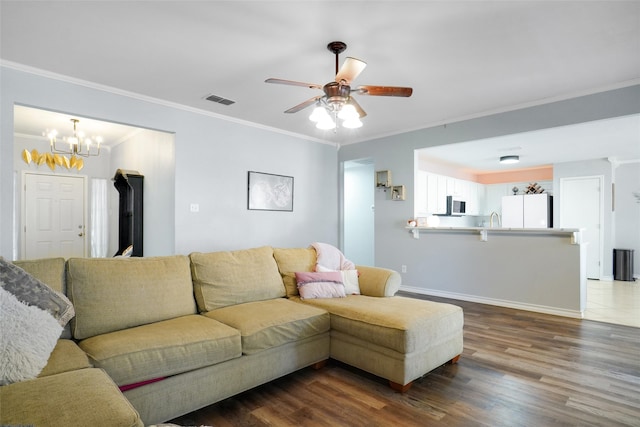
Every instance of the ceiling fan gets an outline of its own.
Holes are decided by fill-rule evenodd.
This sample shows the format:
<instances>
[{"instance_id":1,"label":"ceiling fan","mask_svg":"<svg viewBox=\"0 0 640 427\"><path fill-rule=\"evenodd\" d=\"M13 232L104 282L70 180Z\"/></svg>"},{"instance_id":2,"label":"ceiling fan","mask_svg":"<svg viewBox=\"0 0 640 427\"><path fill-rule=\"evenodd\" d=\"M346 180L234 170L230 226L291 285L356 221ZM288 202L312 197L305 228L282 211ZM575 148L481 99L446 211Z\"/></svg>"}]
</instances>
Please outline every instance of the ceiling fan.
<instances>
[{"instance_id":1,"label":"ceiling fan","mask_svg":"<svg viewBox=\"0 0 640 427\"><path fill-rule=\"evenodd\" d=\"M409 87L380 86L362 85L352 89L351 84L366 66L366 62L348 56L339 69L339 54L343 52L347 46L344 42L336 41L327 44L327 49L335 54L335 65L336 73L335 80L324 85L272 78L265 80L266 83L271 83L307 87L313 89L321 89L325 94L313 97L285 111L285 113L294 113L315 104L316 108L310 119L317 122L317 127L323 129L335 129L334 117L344 119L343 127L354 128L363 126L359 119L367 115L352 95L386 96L407 97L411 96L413 89Z\"/></svg>"}]
</instances>

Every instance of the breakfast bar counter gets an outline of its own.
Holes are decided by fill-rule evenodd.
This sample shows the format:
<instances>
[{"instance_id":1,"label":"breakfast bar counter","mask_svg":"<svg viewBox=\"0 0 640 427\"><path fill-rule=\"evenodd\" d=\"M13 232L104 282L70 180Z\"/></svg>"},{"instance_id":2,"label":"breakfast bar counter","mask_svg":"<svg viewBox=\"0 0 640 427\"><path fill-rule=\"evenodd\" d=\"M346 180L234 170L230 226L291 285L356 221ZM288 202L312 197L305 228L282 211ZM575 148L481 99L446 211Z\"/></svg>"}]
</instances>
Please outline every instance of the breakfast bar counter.
<instances>
[{"instance_id":1,"label":"breakfast bar counter","mask_svg":"<svg viewBox=\"0 0 640 427\"><path fill-rule=\"evenodd\" d=\"M527 228L423 226L418 227L402 226L408 238L398 238L397 244L404 247L401 258L389 260L390 264L402 272L403 291L509 307L577 318L581 318L586 307L586 250L588 243L584 241L583 230L579 228Z\"/></svg>"}]
</instances>

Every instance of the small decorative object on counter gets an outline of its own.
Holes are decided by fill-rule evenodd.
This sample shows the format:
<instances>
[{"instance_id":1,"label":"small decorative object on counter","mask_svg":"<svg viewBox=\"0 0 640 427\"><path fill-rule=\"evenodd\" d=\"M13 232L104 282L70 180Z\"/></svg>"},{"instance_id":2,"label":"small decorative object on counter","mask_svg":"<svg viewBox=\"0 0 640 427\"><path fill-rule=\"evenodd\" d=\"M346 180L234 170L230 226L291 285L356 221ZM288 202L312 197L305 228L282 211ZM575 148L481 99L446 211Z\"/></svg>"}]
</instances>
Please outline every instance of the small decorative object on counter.
<instances>
[{"instance_id":1,"label":"small decorative object on counter","mask_svg":"<svg viewBox=\"0 0 640 427\"><path fill-rule=\"evenodd\" d=\"M518 187L514 186L512 189L513 195L517 195L518 191L519 191Z\"/></svg>"}]
</instances>

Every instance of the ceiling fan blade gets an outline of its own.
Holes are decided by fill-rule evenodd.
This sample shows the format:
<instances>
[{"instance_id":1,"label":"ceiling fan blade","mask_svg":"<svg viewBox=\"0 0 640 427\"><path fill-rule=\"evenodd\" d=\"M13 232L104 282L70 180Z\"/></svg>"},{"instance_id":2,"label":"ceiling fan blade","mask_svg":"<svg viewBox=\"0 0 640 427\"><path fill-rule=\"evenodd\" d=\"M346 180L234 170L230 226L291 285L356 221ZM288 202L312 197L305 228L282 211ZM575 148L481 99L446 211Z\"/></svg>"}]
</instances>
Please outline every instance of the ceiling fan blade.
<instances>
[{"instance_id":1,"label":"ceiling fan blade","mask_svg":"<svg viewBox=\"0 0 640 427\"><path fill-rule=\"evenodd\" d=\"M285 111L284 113L295 113L315 103L324 96L320 95L315 97L314 97L307 100Z\"/></svg>"},{"instance_id":2,"label":"ceiling fan blade","mask_svg":"<svg viewBox=\"0 0 640 427\"><path fill-rule=\"evenodd\" d=\"M409 87L403 87L381 86L368 86L358 86L355 92L362 95L379 96L386 96L407 97L411 97L413 89Z\"/></svg>"},{"instance_id":3,"label":"ceiling fan blade","mask_svg":"<svg viewBox=\"0 0 640 427\"><path fill-rule=\"evenodd\" d=\"M346 84L350 84L363 70L367 66L366 62L360 60L352 57L347 57L344 62L338 73L336 74L335 81L339 83L342 81L346 81Z\"/></svg>"},{"instance_id":4,"label":"ceiling fan blade","mask_svg":"<svg viewBox=\"0 0 640 427\"><path fill-rule=\"evenodd\" d=\"M367 114L364 110L356 100L355 98L351 96L349 99L348 103L352 104L355 108L358 113L360 118L364 118Z\"/></svg>"},{"instance_id":5,"label":"ceiling fan blade","mask_svg":"<svg viewBox=\"0 0 640 427\"><path fill-rule=\"evenodd\" d=\"M271 83L287 85L306 87L314 89L322 89L323 86L321 85L310 83L301 82L281 79L273 78L269 78L265 80L265 83Z\"/></svg>"}]
</instances>

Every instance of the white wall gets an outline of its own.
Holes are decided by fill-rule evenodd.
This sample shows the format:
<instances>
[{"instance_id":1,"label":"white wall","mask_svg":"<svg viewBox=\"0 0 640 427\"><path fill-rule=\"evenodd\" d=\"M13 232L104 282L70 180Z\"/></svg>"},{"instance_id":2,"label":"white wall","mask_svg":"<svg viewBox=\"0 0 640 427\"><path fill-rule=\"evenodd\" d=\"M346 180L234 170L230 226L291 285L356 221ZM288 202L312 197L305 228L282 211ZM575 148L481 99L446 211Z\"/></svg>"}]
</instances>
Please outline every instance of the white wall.
<instances>
[{"instance_id":1,"label":"white wall","mask_svg":"<svg viewBox=\"0 0 640 427\"><path fill-rule=\"evenodd\" d=\"M174 224L165 224L152 232L172 234L175 242L173 252L185 254L194 251L207 251L246 248L261 245L285 247L305 247L315 240L338 244L338 193L337 150L333 146L309 141L272 131L225 120L214 116L120 93L108 92L81 82L76 83L30 73L3 66L0 70L0 204L0 256L12 258L13 164L15 148L13 142L13 105L19 104L168 132L175 134ZM294 176L294 212L247 211L247 174L249 170ZM200 204L200 213L189 213L190 203Z\"/></svg>"},{"instance_id":2,"label":"white wall","mask_svg":"<svg viewBox=\"0 0 640 427\"><path fill-rule=\"evenodd\" d=\"M616 184L615 197L615 227L614 248L634 250L634 276L640 279L640 201L633 196L633 192L640 193L640 161L632 163L620 164L615 169L615 180Z\"/></svg>"}]
</instances>

